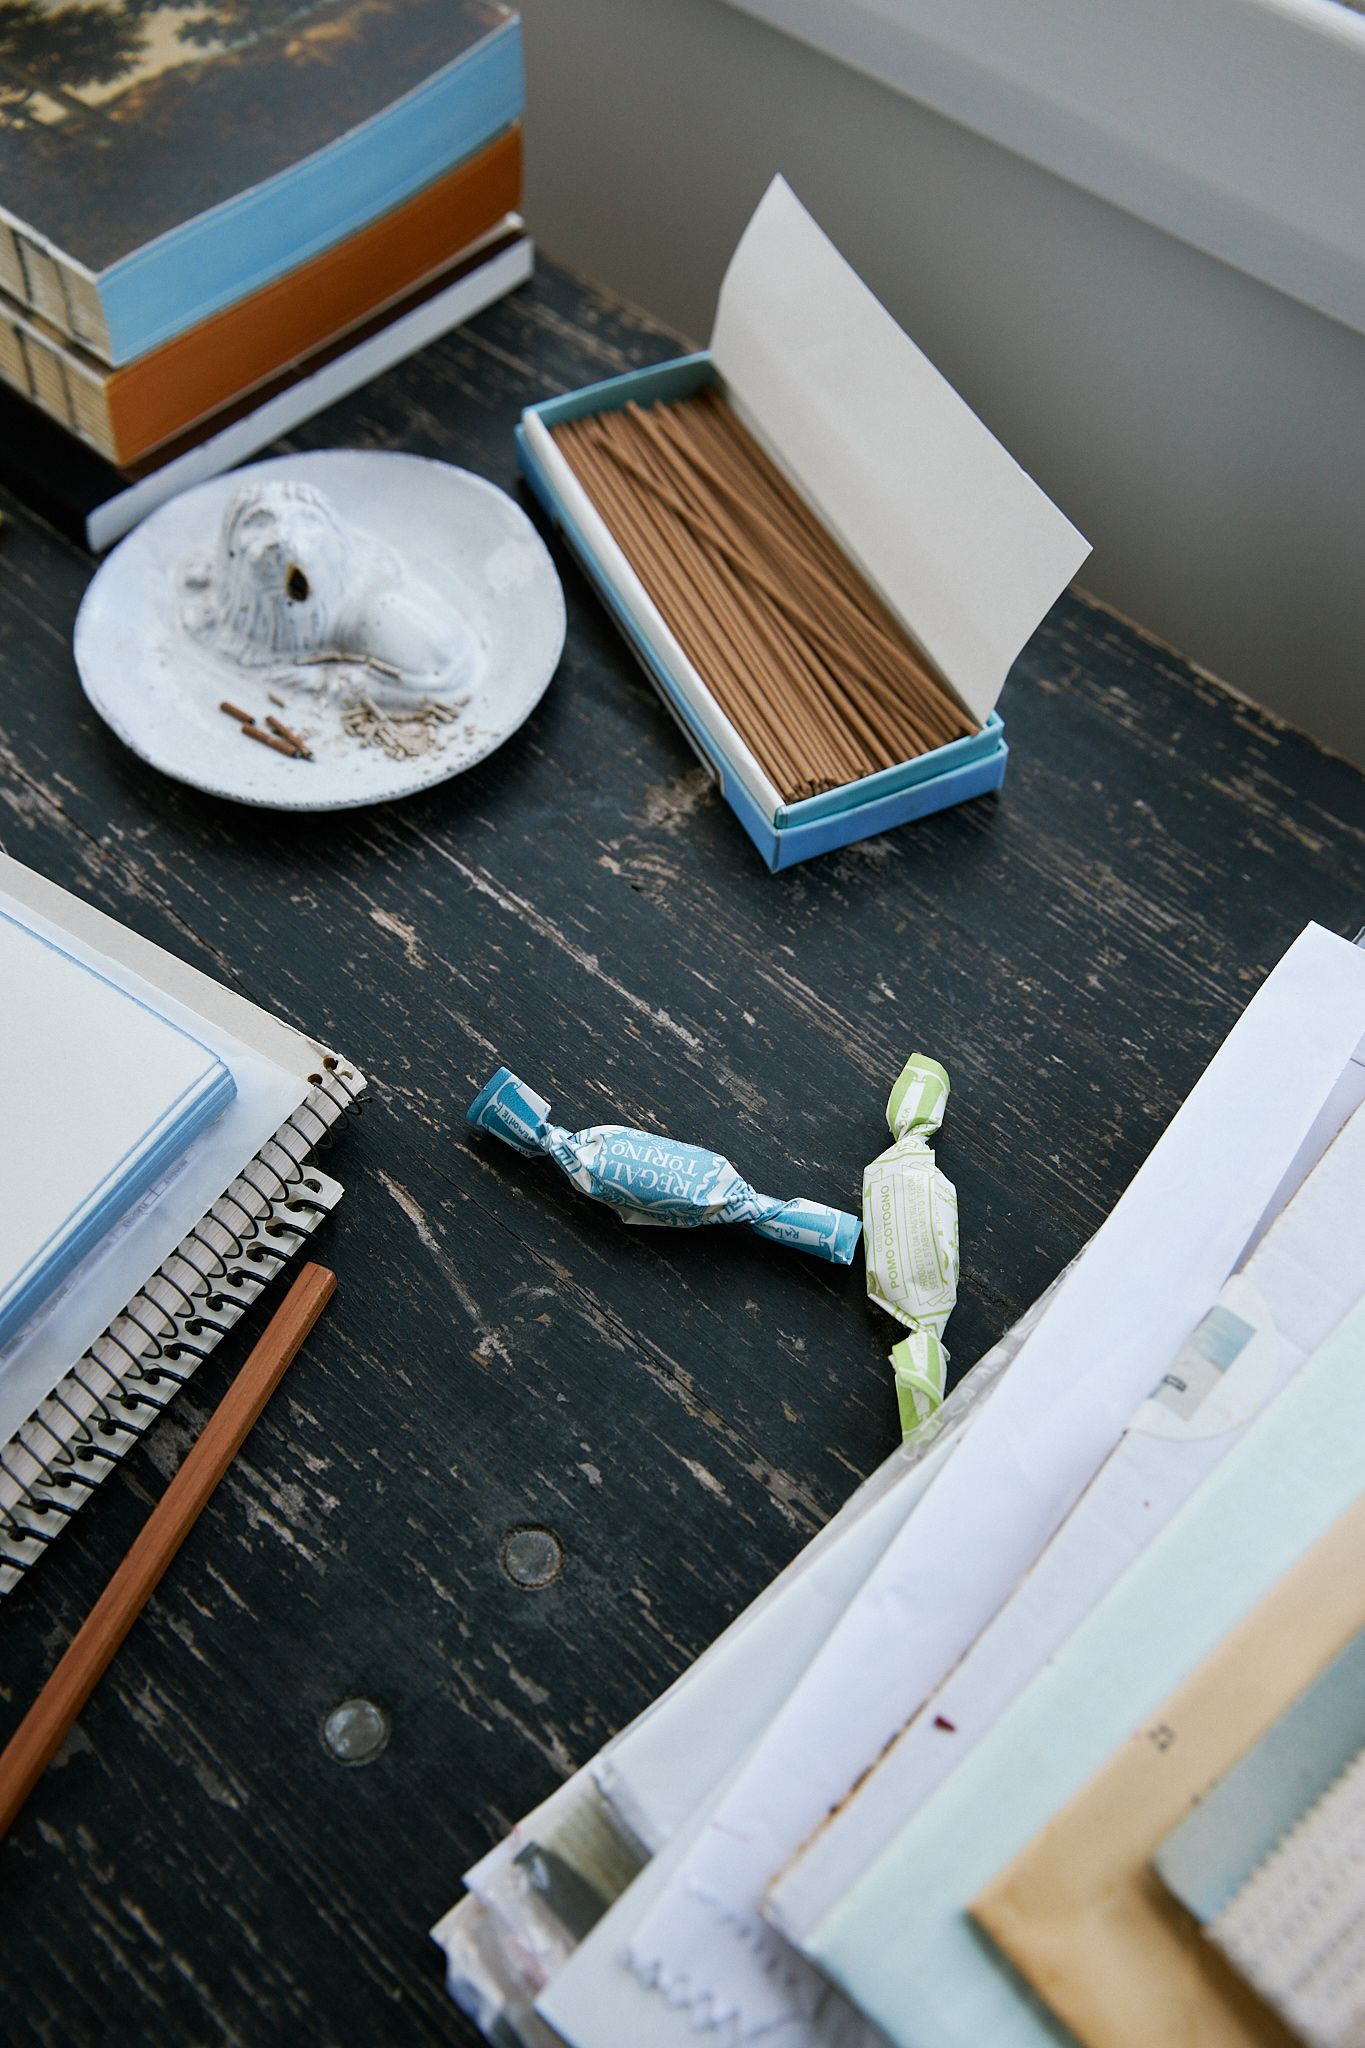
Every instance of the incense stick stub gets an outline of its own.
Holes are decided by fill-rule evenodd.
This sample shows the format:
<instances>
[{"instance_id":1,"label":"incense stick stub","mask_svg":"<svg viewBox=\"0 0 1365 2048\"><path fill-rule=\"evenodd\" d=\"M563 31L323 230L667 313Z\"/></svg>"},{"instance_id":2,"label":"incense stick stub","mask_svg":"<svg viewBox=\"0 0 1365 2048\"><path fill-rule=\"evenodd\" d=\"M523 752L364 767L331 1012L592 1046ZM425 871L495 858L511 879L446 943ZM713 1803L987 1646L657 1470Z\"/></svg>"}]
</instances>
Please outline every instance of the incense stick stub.
<instances>
[{"instance_id":1,"label":"incense stick stub","mask_svg":"<svg viewBox=\"0 0 1365 2048\"><path fill-rule=\"evenodd\" d=\"M265 724L276 736L289 744L298 755L308 759L312 758L311 752L305 743L293 730L272 714L267 714Z\"/></svg>"},{"instance_id":2,"label":"incense stick stub","mask_svg":"<svg viewBox=\"0 0 1365 2048\"><path fill-rule=\"evenodd\" d=\"M313 757L291 740L252 724L241 727L244 737L271 748L291 759L309 759Z\"/></svg>"},{"instance_id":3,"label":"incense stick stub","mask_svg":"<svg viewBox=\"0 0 1365 2048\"><path fill-rule=\"evenodd\" d=\"M257 724L254 715L227 699L219 704L219 710L237 720L242 734L247 738L268 746L290 758L298 758L311 761L314 755L304 739L272 714L265 715L264 728Z\"/></svg>"}]
</instances>

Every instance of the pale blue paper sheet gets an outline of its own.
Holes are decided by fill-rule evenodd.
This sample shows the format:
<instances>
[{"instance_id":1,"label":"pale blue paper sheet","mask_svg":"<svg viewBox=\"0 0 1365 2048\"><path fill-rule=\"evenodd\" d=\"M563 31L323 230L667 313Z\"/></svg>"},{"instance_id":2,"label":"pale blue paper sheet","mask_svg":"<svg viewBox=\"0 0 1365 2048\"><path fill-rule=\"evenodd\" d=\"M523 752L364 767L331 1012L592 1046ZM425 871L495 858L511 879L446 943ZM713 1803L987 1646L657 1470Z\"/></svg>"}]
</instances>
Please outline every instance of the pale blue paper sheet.
<instances>
[{"instance_id":1,"label":"pale blue paper sheet","mask_svg":"<svg viewBox=\"0 0 1365 2048\"><path fill-rule=\"evenodd\" d=\"M1205 1923L1217 1917L1264 1859L1349 1766L1365 1744L1365 1635L1363 1631L1289 1708L1250 1751L1209 1791L1167 1838L1151 1862L1164 1883L1198 1920Z\"/></svg>"},{"instance_id":2,"label":"pale blue paper sheet","mask_svg":"<svg viewBox=\"0 0 1365 2048\"><path fill-rule=\"evenodd\" d=\"M1071 2037L1054 2026L967 1915L970 1903L1365 1489L1365 1309L1357 1307L1015 1705L820 1924L806 1950L901 2048L1026 2048Z\"/></svg>"}]
</instances>

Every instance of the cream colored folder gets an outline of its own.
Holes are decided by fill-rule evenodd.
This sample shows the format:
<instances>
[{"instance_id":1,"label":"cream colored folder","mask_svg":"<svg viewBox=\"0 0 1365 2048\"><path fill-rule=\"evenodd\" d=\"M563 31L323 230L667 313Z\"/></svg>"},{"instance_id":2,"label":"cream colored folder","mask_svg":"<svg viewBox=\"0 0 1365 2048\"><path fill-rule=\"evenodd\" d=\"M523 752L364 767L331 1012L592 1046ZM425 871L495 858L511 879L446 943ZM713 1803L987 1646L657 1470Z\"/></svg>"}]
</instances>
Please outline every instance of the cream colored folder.
<instances>
[{"instance_id":1,"label":"cream colored folder","mask_svg":"<svg viewBox=\"0 0 1365 2048\"><path fill-rule=\"evenodd\" d=\"M1089 2048L1286 2048L1293 2038L1225 1962L1150 1867L1150 1858L1172 1828L1365 1625L1365 1499L1364 1495L1096 1776L973 1903L971 1913L1050 2007Z\"/></svg>"}]
</instances>

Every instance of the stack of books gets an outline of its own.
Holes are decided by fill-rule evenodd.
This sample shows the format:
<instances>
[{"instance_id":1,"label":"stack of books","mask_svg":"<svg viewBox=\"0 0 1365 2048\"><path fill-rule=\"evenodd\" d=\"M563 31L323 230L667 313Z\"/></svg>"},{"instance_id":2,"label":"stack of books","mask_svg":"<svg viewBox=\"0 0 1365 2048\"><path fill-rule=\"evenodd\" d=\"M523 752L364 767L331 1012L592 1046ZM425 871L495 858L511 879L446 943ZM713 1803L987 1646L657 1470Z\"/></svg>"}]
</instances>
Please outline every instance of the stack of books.
<instances>
[{"instance_id":1,"label":"stack of books","mask_svg":"<svg viewBox=\"0 0 1365 2048\"><path fill-rule=\"evenodd\" d=\"M1365 1799L1365 1234L1365 951L1310 925L1259 991L1103 1227L1027 1316L674 1687L482 1858L439 1928L451 1992L491 2040L524 2048L688 2048L700 2039L799 2048L1144 2048L1177 2040L1209 2048L1349 2048L1365 2010L1365 1897L1360 1850Z\"/></svg>"},{"instance_id":2,"label":"stack of books","mask_svg":"<svg viewBox=\"0 0 1365 2048\"><path fill-rule=\"evenodd\" d=\"M90 547L104 547L173 491L222 470L523 281L532 260L521 219L523 85L518 17L493 0L164 0L45 0L0 10L0 477Z\"/></svg>"}]
</instances>

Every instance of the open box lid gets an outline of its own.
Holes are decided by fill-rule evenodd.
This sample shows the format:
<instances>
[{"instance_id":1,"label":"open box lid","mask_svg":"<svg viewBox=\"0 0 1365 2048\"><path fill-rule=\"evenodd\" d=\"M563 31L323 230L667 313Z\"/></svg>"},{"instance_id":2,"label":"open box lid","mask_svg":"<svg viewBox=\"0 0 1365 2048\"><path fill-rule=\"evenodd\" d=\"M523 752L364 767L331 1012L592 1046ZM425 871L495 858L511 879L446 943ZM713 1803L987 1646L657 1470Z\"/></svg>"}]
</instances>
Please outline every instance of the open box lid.
<instances>
[{"instance_id":1,"label":"open box lid","mask_svg":"<svg viewBox=\"0 0 1365 2048\"><path fill-rule=\"evenodd\" d=\"M1014 658L1091 549L894 321L797 200L784 179L776 177L750 221L724 275L710 350L737 410L978 721L993 709Z\"/></svg>"}]
</instances>

